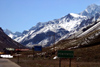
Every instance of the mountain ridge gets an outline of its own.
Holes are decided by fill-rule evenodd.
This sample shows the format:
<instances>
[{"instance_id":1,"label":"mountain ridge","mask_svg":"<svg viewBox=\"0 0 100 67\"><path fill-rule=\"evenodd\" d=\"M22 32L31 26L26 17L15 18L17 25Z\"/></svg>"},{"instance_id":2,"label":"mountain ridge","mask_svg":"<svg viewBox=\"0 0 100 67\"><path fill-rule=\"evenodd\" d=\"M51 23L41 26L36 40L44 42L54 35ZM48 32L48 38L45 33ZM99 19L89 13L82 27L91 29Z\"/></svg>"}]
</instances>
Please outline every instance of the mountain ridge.
<instances>
[{"instance_id":1,"label":"mountain ridge","mask_svg":"<svg viewBox=\"0 0 100 67\"><path fill-rule=\"evenodd\" d=\"M54 43L53 39L54 41L54 37L52 37L55 33L57 35L55 36L56 38L55 42L57 42L63 39L67 38L75 33L84 27L89 26L87 25L92 24L92 22L97 20L99 18L100 14L100 6L94 4L89 6L84 10L84 11L78 14L70 13L67 15L61 18L46 22L42 23L42 22L37 23L37 24L38 25L34 26L27 31L25 31L23 32L25 33L20 36L14 39L16 41L21 42L19 43L23 44L27 46L30 46L36 44L42 45L43 47L48 45L49 46L53 44ZM48 36L50 33L52 36Z\"/></svg>"},{"instance_id":2,"label":"mountain ridge","mask_svg":"<svg viewBox=\"0 0 100 67\"><path fill-rule=\"evenodd\" d=\"M18 47L22 48L26 48L26 47L16 42L4 33L4 32L0 26L0 51L3 51L4 48L18 48Z\"/></svg>"},{"instance_id":3,"label":"mountain ridge","mask_svg":"<svg viewBox=\"0 0 100 67\"><path fill-rule=\"evenodd\" d=\"M77 14L72 13L70 14L69 14L66 16L62 18L51 21L50 21L43 23L38 23L36 26L36 27L31 28L29 32L24 36L17 38L19 39L14 39L17 41L23 43L26 39L26 42L29 38L30 39L29 42L31 39L31 44L39 44L44 43L42 41L38 41L34 43L32 43L32 38L34 42L34 38L38 39L40 37L37 37L39 33L42 37L43 33L45 33L49 32L48 35L53 32L54 33L57 34L56 37L57 35L56 39L59 39L57 38L62 37L65 33L68 34L65 32L70 32L74 30L74 29L78 27L76 26L79 26L80 22L84 19L82 18L86 19L86 17L85 16L81 16ZM49 42L47 40L49 39L44 36L44 39L41 39L46 42L46 41ZM62 31L60 30L62 29L64 33L59 32L59 36L58 34L58 31ZM48 43L44 44L46 45ZM74 21L74 25L73 23ZM53 35L55 34L51 34ZM50 37L49 38L50 40Z\"/></svg>"},{"instance_id":4,"label":"mountain ridge","mask_svg":"<svg viewBox=\"0 0 100 67\"><path fill-rule=\"evenodd\" d=\"M79 13L80 15L90 17L88 18L92 17L97 13L99 13L100 15L100 6L99 6L95 4L92 4L88 6L83 12Z\"/></svg>"}]
</instances>

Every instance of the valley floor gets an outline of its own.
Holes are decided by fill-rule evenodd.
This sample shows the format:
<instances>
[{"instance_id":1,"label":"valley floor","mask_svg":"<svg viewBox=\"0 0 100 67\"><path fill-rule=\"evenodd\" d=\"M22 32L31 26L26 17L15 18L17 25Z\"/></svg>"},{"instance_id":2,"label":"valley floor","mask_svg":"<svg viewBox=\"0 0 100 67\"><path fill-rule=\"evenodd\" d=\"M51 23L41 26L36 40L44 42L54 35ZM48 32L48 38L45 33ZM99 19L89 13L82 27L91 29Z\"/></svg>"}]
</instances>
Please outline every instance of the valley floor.
<instances>
[{"instance_id":1,"label":"valley floor","mask_svg":"<svg viewBox=\"0 0 100 67\"><path fill-rule=\"evenodd\" d=\"M20 59L19 61L19 65L22 67L59 67L59 60L52 60L48 59L42 60L40 59L36 60L38 59L32 60L25 60L27 59L24 60ZM100 67L100 62L77 62L73 60L71 63L71 67ZM62 60L61 65L61 67L69 67L69 60ZM17 63L17 60L15 59L10 59L13 61Z\"/></svg>"},{"instance_id":2,"label":"valley floor","mask_svg":"<svg viewBox=\"0 0 100 67\"><path fill-rule=\"evenodd\" d=\"M100 43L99 45L91 46L92 47L87 47L75 49L73 49L74 53L74 58L72 58L72 62L71 67L100 67ZM51 56L51 54L49 57L41 56L43 57L37 56L33 58L33 56L31 56L33 52L31 51L27 51L29 52L24 52L20 53L23 55L19 57L15 57L9 60L13 61L18 64L22 67L59 67L59 58L55 60L53 59L54 55ZM62 67L69 67L69 59L62 59L61 66ZM48 50L47 48L45 51ZM27 56L30 55L30 57ZM19 60L19 64L18 62Z\"/></svg>"}]
</instances>

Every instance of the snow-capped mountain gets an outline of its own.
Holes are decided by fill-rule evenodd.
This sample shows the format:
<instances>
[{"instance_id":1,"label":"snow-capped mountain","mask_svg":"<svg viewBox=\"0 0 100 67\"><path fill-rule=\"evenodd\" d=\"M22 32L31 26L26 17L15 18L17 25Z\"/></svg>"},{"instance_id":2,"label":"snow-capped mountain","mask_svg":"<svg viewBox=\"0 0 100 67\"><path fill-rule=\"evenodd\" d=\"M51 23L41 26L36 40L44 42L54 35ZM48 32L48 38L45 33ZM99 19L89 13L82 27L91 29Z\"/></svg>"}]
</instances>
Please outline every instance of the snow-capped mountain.
<instances>
[{"instance_id":1,"label":"snow-capped mountain","mask_svg":"<svg viewBox=\"0 0 100 67\"><path fill-rule=\"evenodd\" d=\"M95 26L95 28L98 28L99 27L99 24L97 24L100 21L100 14L97 14L97 13L95 14L96 15L86 20L85 20L81 22L79 29L75 34L69 37L69 39L75 38L76 37L77 38L77 37L83 36L82 34L84 34L89 28L91 28L92 26ZM94 31L94 30L97 30L93 28L90 31ZM88 34L88 32L86 34ZM84 24L85 24L85 25ZM96 26L95 25L96 25Z\"/></svg>"},{"instance_id":2,"label":"snow-capped mountain","mask_svg":"<svg viewBox=\"0 0 100 67\"><path fill-rule=\"evenodd\" d=\"M100 6L96 5L97 4L93 4L89 6L82 12L78 14L89 17L95 16L96 13L99 13L100 15Z\"/></svg>"},{"instance_id":3,"label":"snow-capped mountain","mask_svg":"<svg viewBox=\"0 0 100 67\"><path fill-rule=\"evenodd\" d=\"M49 46L61 40L69 37L75 33L79 32L81 34L83 31L84 33L83 29L91 24L99 18L100 14L100 6L93 4L89 6L84 10L84 11L78 14L73 13L69 13L69 14L61 18L46 22L40 22L35 26L34 26L28 30L23 32L20 36L14 39L15 41L20 42L20 43L29 47L31 47L37 44L40 45L42 45L44 47ZM81 29L81 33L80 31Z\"/></svg>"},{"instance_id":4,"label":"snow-capped mountain","mask_svg":"<svg viewBox=\"0 0 100 67\"><path fill-rule=\"evenodd\" d=\"M72 33L73 35L73 32L77 31L80 26L81 22L87 19L87 18L88 17L79 15L77 14L71 13L59 19L57 19L50 21L42 23L40 22L35 26L30 29L27 33L15 39L17 41L27 46L31 46L35 44L38 44L44 46L42 47L47 46L49 46L53 44L55 42L59 41L59 39L63 37L65 35L67 35L63 38L66 38L70 36Z\"/></svg>"},{"instance_id":5,"label":"snow-capped mountain","mask_svg":"<svg viewBox=\"0 0 100 67\"><path fill-rule=\"evenodd\" d=\"M4 29L4 31L10 38L14 39L21 35L21 33L20 32L16 32L14 33L7 29Z\"/></svg>"}]
</instances>

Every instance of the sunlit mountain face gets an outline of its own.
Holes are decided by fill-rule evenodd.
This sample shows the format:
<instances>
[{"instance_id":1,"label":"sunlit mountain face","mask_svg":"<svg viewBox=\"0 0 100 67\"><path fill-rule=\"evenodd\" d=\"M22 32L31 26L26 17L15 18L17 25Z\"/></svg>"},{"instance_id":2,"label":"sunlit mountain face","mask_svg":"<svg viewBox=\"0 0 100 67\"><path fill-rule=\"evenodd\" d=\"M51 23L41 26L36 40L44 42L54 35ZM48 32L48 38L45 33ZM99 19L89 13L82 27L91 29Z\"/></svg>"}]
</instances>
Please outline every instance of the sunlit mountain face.
<instances>
[{"instance_id":1,"label":"sunlit mountain face","mask_svg":"<svg viewBox=\"0 0 100 67\"><path fill-rule=\"evenodd\" d=\"M54 45L52 44L56 43L61 40L65 39L78 32L81 33L85 31L82 29L94 23L94 21L95 21L99 18L100 14L100 6L96 5L97 4L93 4L89 6L84 10L84 11L77 14L74 13L70 13L67 15L58 19L53 20L46 22L40 22L35 26L34 26L28 30L24 31L22 31L24 32L17 35L10 33L11 35L12 36L8 35L16 41L20 43L29 47L33 47L35 45L40 45L44 47ZM82 30L81 31L81 32L78 31ZM14 36L16 37L13 37Z\"/></svg>"}]
</instances>

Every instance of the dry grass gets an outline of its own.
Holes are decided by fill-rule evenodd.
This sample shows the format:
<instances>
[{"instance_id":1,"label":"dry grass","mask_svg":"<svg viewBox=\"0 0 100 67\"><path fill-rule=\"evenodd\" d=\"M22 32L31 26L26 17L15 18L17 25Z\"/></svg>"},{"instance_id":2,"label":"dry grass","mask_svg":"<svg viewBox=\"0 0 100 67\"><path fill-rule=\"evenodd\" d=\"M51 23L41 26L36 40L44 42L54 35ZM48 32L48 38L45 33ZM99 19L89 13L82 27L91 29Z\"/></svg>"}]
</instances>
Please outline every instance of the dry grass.
<instances>
[{"instance_id":1,"label":"dry grass","mask_svg":"<svg viewBox=\"0 0 100 67\"><path fill-rule=\"evenodd\" d=\"M19 65L22 67L59 67L59 60L51 60L47 59L43 60L37 59L33 60L29 59L31 60L27 59L26 61L26 59L24 60L20 59ZM71 67L100 67L100 63L98 62L77 62L73 60L71 63ZM66 60L62 60L61 65L61 67L69 67L69 60L68 59ZM11 60L16 62L16 59L13 59Z\"/></svg>"},{"instance_id":2,"label":"dry grass","mask_svg":"<svg viewBox=\"0 0 100 67\"><path fill-rule=\"evenodd\" d=\"M72 50L74 51L74 56L75 56L72 60L72 62L71 67L100 67L100 47L99 49L100 45L98 45L94 46L85 48L76 49ZM27 56L30 54L32 54L32 51L28 51L30 52L22 52L23 55L19 57L19 65L22 67L59 67L59 59L55 60L52 59L52 57L47 58L43 57L39 57L39 56L34 58L34 61L32 57L28 58ZM62 59L62 62L61 65L62 63L61 67L69 67L69 59ZM18 61L18 57L14 57L16 58L10 59L10 60L14 61L16 64ZM79 57L79 61L78 59Z\"/></svg>"}]
</instances>

